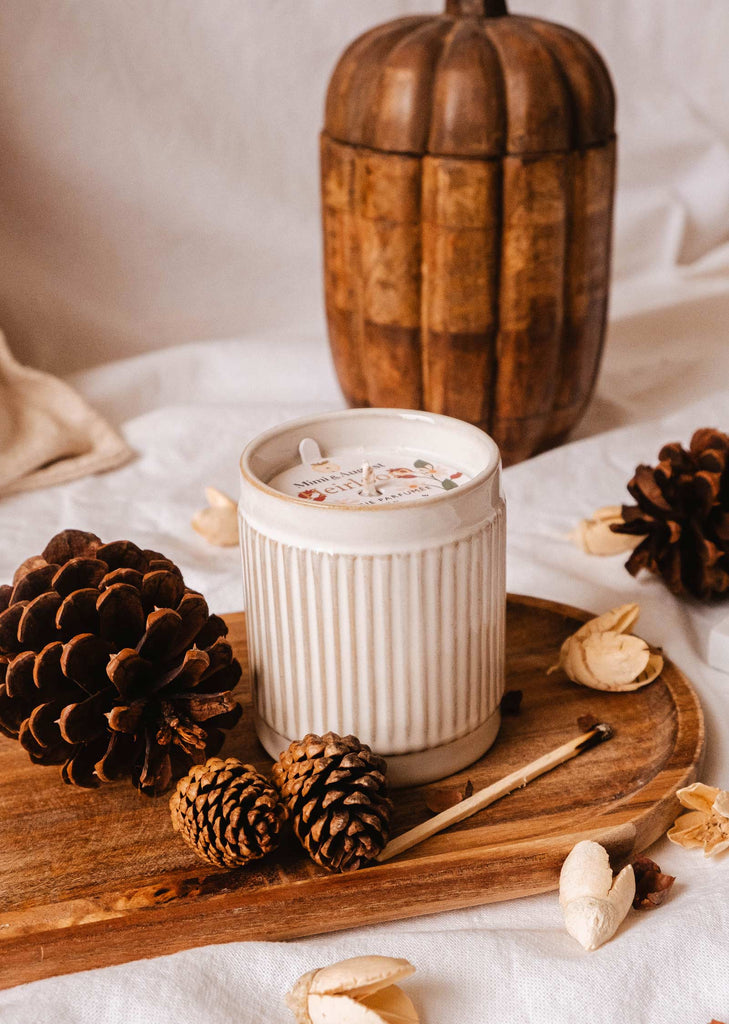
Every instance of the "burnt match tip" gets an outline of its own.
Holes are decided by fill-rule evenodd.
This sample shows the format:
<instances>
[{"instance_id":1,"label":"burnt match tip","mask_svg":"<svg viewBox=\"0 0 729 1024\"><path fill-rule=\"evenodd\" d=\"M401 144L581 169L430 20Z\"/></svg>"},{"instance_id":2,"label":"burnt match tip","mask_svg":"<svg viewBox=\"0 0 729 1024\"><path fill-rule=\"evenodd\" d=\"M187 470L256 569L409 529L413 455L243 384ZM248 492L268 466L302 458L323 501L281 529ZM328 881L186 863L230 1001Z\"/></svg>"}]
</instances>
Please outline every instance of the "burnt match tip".
<instances>
[{"instance_id":1,"label":"burnt match tip","mask_svg":"<svg viewBox=\"0 0 729 1024\"><path fill-rule=\"evenodd\" d=\"M598 723L588 732L586 738L579 744L578 751L584 751L590 749L610 739L615 734L613 729L608 723Z\"/></svg>"}]
</instances>

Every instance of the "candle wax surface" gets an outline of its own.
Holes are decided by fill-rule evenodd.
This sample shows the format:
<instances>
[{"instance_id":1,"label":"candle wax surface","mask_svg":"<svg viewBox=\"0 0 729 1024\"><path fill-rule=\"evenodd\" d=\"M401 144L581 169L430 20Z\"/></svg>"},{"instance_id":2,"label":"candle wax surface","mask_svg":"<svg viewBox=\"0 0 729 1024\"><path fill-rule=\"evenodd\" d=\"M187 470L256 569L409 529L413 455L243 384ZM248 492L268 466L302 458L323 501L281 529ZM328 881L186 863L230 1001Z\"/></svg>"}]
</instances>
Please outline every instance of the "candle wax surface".
<instances>
[{"instance_id":1,"label":"candle wax surface","mask_svg":"<svg viewBox=\"0 0 729 1024\"><path fill-rule=\"evenodd\" d=\"M374 506L430 498L447 493L469 480L470 476L459 468L447 465L427 456L414 453L410 449L369 450L364 447L334 450L311 463L301 462L273 477L268 483L271 488L288 495L316 503L344 506ZM375 493L368 493L363 483L363 463L368 463L374 472Z\"/></svg>"}]
</instances>

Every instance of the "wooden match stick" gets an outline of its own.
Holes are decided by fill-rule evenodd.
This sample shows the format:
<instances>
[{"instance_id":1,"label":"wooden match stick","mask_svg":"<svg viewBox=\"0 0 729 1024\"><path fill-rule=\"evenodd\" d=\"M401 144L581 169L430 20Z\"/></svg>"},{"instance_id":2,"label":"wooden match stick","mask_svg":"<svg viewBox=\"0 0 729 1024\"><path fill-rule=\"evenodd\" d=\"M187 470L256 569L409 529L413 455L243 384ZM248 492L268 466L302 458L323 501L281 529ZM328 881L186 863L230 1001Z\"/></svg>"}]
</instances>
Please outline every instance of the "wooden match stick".
<instances>
[{"instance_id":1,"label":"wooden match stick","mask_svg":"<svg viewBox=\"0 0 729 1024\"><path fill-rule=\"evenodd\" d=\"M402 853L453 824L463 820L565 762L611 738L614 730L605 723L599 723L592 729L546 754L522 768L511 773L495 783L478 791L468 798L436 815L394 839L385 846L377 860L383 862Z\"/></svg>"}]
</instances>

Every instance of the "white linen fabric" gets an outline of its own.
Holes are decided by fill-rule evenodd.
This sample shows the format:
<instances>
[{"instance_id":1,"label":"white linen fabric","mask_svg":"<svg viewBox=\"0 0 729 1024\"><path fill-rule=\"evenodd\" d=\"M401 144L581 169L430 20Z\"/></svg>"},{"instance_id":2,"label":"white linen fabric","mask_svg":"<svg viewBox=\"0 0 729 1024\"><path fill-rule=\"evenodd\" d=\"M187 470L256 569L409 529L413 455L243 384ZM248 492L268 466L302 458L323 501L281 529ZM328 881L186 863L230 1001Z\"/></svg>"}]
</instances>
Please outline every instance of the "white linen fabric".
<instances>
[{"instance_id":1,"label":"white linen fabric","mask_svg":"<svg viewBox=\"0 0 729 1024\"><path fill-rule=\"evenodd\" d=\"M407 987L420 1009L424 1024L584 1024L666 1024L679 1020L704 1024L729 1017L729 855L711 862L662 840L650 854L678 879L668 902L655 912L632 913L614 940L595 953L586 953L564 932L556 893L542 896L283 944L236 943L34 983L0 993L0 1019L15 1024L174 1024L197 1020L212 1024L282 1024L287 1018L282 995L301 972L347 956L378 953L409 957L419 971ZM139 458L116 472L0 501L0 579L8 579L20 556L40 550L51 533L64 526L88 527L107 539L123 535L167 552L183 566L190 584L203 590L216 611L241 608L240 564L236 549L211 549L188 525L207 483L237 492L237 458L245 441L264 427L290 417L342 406L322 339L290 335L275 339L210 342L144 355L74 376L73 383L120 427ZM505 471L508 512L508 584L511 589L602 611L625 601L638 601L643 608L640 631L651 643L660 644L697 684L707 714L708 742L705 781L729 788L729 677L707 668L695 629L699 613L671 596L657 580L632 580L620 559L597 559L577 551L565 537L576 521L602 504L620 502L636 462L652 460L666 439L687 440L697 426L728 423L729 391L711 391L726 381L726 362L718 364L715 323L702 334L700 318L687 317L686 331L694 338L680 371L652 355L647 338L665 336L667 351L673 351L671 324L681 333L681 309L628 315L623 301L624 318L614 326L633 341L623 374L618 360L608 360L602 389L582 432L590 432L618 422L626 425L585 438ZM295 363L297 375L280 372Z\"/></svg>"}]
</instances>

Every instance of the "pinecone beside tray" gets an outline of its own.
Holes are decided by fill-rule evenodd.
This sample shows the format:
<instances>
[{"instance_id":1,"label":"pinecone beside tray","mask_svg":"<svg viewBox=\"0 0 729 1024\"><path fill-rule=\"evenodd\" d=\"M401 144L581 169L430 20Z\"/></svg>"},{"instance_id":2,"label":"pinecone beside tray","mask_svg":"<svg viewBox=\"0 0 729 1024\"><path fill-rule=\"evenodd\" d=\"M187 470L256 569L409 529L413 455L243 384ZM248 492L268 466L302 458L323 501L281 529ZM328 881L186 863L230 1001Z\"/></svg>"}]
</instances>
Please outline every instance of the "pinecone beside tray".
<instances>
[{"instance_id":1,"label":"pinecone beside tray","mask_svg":"<svg viewBox=\"0 0 729 1024\"><path fill-rule=\"evenodd\" d=\"M643 569L662 577L671 592L677 595L690 595L705 601L729 594L729 435L713 428L701 428L693 434L688 451L679 443L668 443L660 450L658 466L639 465L627 489L637 504L622 506L623 523L611 525L612 532L641 538L627 562L628 571L635 576Z\"/></svg>"},{"instance_id":2,"label":"pinecone beside tray","mask_svg":"<svg viewBox=\"0 0 729 1024\"><path fill-rule=\"evenodd\" d=\"M204 597L186 586L179 568L166 556L122 539L106 544L93 534L69 529L53 537L41 555L26 560L16 571L12 585L0 586L0 731L18 740L37 764L61 764L63 780L86 788L129 776L142 793L158 795L195 762L219 751L226 730L236 723L242 711L232 693L242 671L225 636L228 628L219 616L210 614Z\"/></svg>"}]
</instances>

